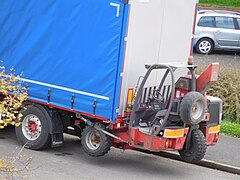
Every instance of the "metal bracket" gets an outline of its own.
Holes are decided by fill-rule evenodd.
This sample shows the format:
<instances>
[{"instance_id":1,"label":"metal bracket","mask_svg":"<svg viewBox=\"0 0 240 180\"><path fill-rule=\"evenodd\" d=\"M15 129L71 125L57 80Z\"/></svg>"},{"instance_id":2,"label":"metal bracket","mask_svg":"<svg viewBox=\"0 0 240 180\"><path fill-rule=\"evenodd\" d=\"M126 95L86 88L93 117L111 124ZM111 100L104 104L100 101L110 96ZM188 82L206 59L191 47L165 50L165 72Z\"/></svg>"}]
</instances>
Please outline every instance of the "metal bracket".
<instances>
[{"instance_id":1,"label":"metal bracket","mask_svg":"<svg viewBox=\"0 0 240 180\"><path fill-rule=\"evenodd\" d=\"M186 139L185 148L184 146L185 150L188 150L190 147L191 143L192 131L198 129L199 129L199 125L195 125L197 126L192 126L190 127L188 135Z\"/></svg>"},{"instance_id":2,"label":"metal bracket","mask_svg":"<svg viewBox=\"0 0 240 180\"><path fill-rule=\"evenodd\" d=\"M25 88L28 89L29 87L29 85L27 84L25 84Z\"/></svg>"},{"instance_id":3,"label":"metal bracket","mask_svg":"<svg viewBox=\"0 0 240 180\"><path fill-rule=\"evenodd\" d=\"M27 84L25 84L24 88L20 91L23 93L27 93L29 88L29 85Z\"/></svg>"},{"instance_id":4,"label":"metal bracket","mask_svg":"<svg viewBox=\"0 0 240 180\"><path fill-rule=\"evenodd\" d=\"M145 69L147 69L148 70L151 66L152 65L146 64L145 65Z\"/></svg>"},{"instance_id":5,"label":"metal bracket","mask_svg":"<svg viewBox=\"0 0 240 180\"><path fill-rule=\"evenodd\" d=\"M118 137L111 133L107 131L100 128L94 126L94 128L98 130L111 137L119 140L120 141L124 142L124 143L128 144L130 143L124 140L119 137Z\"/></svg>"},{"instance_id":6,"label":"metal bracket","mask_svg":"<svg viewBox=\"0 0 240 180\"><path fill-rule=\"evenodd\" d=\"M87 125L96 129L97 130L98 130L111 137L119 140L122 142L129 144L130 143L124 140L119 137L118 137L115 135L103 129L96 126L95 125L94 123L93 123L89 120L83 117L79 118L84 121Z\"/></svg>"},{"instance_id":7,"label":"metal bracket","mask_svg":"<svg viewBox=\"0 0 240 180\"><path fill-rule=\"evenodd\" d=\"M71 109L75 108L74 107L74 103L75 95L73 94L71 98Z\"/></svg>"},{"instance_id":8,"label":"metal bracket","mask_svg":"<svg viewBox=\"0 0 240 180\"><path fill-rule=\"evenodd\" d=\"M80 119L84 121L85 123L86 124L91 127L95 126L94 125L94 123L93 123L89 120L85 118L80 115Z\"/></svg>"},{"instance_id":9,"label":"metal bracket","mask_svg":"<svg viewBox=\"0 0 240 180\"><path fill-rule=\"evenodd\" d=\"M129 0L122 0L123 5L124 4L128 4L129 2Z\"/></svg>"},{"instance_id":10,"label":"metal bracket","mask_svg":"<svg viewBox=\"0 0 240 180\"><path fill-rule=\"evenodd\" d=\"M97 101L98 100L94 99L93 104L93 115L96 115L96 113Z\"/></svg>"},{"instance_id":11,"label":"metal bracket","mask_svg":"<svg viewBox=\"0 0 240 180\"><path fill-rule=\"evenodd\" d=\"M50 87L48 90L47 100L48 98L48 105L50 103L51 91Z\"/></svg>"}]
</instances>

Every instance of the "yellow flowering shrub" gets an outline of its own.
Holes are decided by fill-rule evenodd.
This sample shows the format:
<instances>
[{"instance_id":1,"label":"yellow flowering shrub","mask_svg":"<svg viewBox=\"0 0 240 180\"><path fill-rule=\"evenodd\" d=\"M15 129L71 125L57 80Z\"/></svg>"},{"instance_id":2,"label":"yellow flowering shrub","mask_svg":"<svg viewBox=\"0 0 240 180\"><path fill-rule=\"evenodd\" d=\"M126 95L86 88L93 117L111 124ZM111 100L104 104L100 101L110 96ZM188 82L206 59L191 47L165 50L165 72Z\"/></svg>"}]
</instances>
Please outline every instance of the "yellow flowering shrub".
<instances>
[{"instance_id":1,"label":"yellow flowering shrub","mask_svg":"<svg viewBox=\"0 0 240 180\"><path fill-rule=\"evenodd\" d=\"M12 73L8 74L5 73L5 68L1 67L2 71L0 73L0 129L2 129L9 124L17 126L21 125L20 124L20 120L22 116L19 112L20 108L22 107L22 103L26 100L27 96L27 93L26 88L22 88L22 80L20 76L16 76Z\"/></svg>"}]
</instances>

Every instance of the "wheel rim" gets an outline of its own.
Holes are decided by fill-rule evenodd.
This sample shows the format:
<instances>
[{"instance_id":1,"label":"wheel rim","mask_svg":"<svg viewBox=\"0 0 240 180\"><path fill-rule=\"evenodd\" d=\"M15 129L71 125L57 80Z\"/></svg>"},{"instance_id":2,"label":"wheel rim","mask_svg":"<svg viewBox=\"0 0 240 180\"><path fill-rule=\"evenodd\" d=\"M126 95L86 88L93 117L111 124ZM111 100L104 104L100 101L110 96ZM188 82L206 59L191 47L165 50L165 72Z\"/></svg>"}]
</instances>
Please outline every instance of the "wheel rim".
<instances>
[{"instance_id":1,"label":"wheel rim","mask_svg":"<svg viewBox=\"0 0 240 180\"><path fill-rule=\"evenodd\" d=\"M199 45L199 50L203 53L209 53L211 50L212 46L210 42L208 41L202 41Z\"/></svg>"},{"instance_id":2,"label":"wheel rim","mask_svg":"<svg viewBox=\"0 0 240 180\"><path fill-rule=\"evenodd\" d=\"M90 132L89 131L86 137L86 143L89 149L93 150L97 150L99 147L101 143L100 134L97 130L94 130Z\"/></svg>"},{"instance_id":3,"label":"wheel rim","mask_svg":"<svg viewBox=\"0 0 240 180\"><path fill-rule=\"evenodd\" d=\"M202 116L204 109L204 105L201 100L197 100L192 106L192 116L194 119L198 119Z\"/></svg>"},{"instance_id":4,"label":"wheel rim","mask_svg":"<svg viewBox=\"0 0 240 180\"><path fill-rule=\"evenodd\" d=\"M41 134L42 129L42 125L40 120L37 116L33 114L30 114L25 117L24 118L22 122L22 131L24 136L29 140L33 141L37 139L38 139Z\"/></svg>"}]
</instances>

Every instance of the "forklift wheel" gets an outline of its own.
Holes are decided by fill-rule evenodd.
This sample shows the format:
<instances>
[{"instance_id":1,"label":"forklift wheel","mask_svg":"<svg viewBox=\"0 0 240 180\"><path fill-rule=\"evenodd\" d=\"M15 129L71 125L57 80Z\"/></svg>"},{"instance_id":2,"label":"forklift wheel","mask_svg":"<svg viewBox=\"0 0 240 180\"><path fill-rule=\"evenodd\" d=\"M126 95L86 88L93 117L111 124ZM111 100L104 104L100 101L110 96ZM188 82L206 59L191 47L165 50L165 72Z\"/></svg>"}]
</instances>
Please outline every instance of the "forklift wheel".
<instances>
[{"instance_id":1,"label":"forklift wheel","mask_svg":"<svg viewBox=\"0 0 240 180\"><path fill-rule=\"evenodd\" d=\"M197 130L193 130L191 134L190 145L188 148L184 147L184 149L179 151L180 156L184 161L191 162L195 163L196 162L200 161L204 156L206 152L206 148L207 148L205 136L203 134L198 128Z\"/></svg>"},{"instance_id":2,"label":"forklift wheel","mask_svg":"<svg viewBox=\"0 0 240 180\"><path fill-rule=\"evenodd\" d=\"M206 101L205 97L201 94L197 92L189 92L188 94L183 97L180 107L180 116L184 123L188 124L189 125L194 126L196 125L204 119L206 107Z\"/></svg>"},{"instance_id":3,"label":"forklift wheel","mask_svg":"<svg viewBox=\"0 0 240 180\"><path fill-rule=\"evenodd\" d=\"M88 155L95 157L97 157L105 155L110 149L112 145L112 139L111 137L96 129L88 126L84 128L82 133L81 142L83 149ZM99 128L105 128L102 124L98 124Z\"/></svg>"}]
</instances>

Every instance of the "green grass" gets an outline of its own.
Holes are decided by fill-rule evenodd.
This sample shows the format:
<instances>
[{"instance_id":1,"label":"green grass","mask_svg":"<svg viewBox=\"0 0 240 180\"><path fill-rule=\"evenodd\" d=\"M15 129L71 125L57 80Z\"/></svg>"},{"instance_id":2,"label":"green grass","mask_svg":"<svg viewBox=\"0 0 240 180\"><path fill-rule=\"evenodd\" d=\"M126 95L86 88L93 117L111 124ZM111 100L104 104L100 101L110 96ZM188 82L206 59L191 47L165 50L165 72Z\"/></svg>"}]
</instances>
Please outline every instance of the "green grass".
<instances>
[{"instance_id":1,"label":"green grass","mask_svg":"<svg viewBox=\"0 0 240 180\"><path fill-rule=\"evenodd\" d=\"M221 133L222 133L232 136L240 138L240 124L233 123L226 121L222 121L221 126Z\"/></svg>"},{"instance_id":2,"label":"green grass","mask_svg":"<svg viewBox=\"0 0 240 180\"><path fill-rule=\"evenodd\" d=\"M210 6L220 7L235 8L240 8L240 0L199 0L199 4L201 5Z\"/></svg>"}]
</instances>

